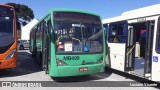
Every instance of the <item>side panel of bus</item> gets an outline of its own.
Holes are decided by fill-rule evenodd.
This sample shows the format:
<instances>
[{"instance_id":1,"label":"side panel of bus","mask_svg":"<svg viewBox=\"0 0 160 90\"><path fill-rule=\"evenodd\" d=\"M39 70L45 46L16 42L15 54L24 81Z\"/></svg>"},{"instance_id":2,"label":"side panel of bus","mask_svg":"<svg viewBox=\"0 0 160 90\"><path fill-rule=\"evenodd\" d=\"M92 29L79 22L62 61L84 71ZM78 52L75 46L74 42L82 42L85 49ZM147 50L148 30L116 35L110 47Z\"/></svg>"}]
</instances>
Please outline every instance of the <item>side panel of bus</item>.
<instances>
[{"instance_id":1,"label":"side panel of bus","mask_svg":"<svg viewBox=\"0 0 160 90\"><path fill-rule=\"evenodd\" d=\"M109 26L109 30L107 31L108 35L107 33L108 37L107 36L108 44L108 49L109 53L108 60L109 58L111 68L122 71L124 71L125 55L125 46L126 48L125 44L126 40L127 24L125 20L124 22L111 23Z\"/></svg>"},{"instance_id":2,"label":"side panel of bus","mask_svg":"<svg viewBox=\"0 0 160 90\"><path fill-rule=\"evenodd\" d=\"M160 81L160 17L154 22L158 22L155 24L154 38L153 36L154 40L153 38L153 51L152 56L153 54L152 59L152 63L151 68L152 66L151 70L152 68L151 73L152 73L151 78L153 81Z\"/></svg>"}]
</instances>

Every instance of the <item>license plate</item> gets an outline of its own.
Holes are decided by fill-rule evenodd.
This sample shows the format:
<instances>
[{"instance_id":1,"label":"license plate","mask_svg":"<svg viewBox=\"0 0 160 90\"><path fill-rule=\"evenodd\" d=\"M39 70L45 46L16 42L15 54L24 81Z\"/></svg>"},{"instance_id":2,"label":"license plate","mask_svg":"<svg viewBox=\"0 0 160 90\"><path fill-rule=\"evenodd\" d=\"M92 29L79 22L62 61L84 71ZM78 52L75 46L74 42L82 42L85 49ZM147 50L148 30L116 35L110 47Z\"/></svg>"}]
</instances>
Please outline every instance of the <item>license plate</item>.
<instances>
[{"instance_id":1,"label":"license plate","mask_svg":"<svg viewBox=\"0 0 160 90\"><path fill-rule=\"evenodd\" d=\"M86 71L88 71L88 67L82 67L84 68L79 68L80 73L81 72Z\"/></svg>"}]
</instances>

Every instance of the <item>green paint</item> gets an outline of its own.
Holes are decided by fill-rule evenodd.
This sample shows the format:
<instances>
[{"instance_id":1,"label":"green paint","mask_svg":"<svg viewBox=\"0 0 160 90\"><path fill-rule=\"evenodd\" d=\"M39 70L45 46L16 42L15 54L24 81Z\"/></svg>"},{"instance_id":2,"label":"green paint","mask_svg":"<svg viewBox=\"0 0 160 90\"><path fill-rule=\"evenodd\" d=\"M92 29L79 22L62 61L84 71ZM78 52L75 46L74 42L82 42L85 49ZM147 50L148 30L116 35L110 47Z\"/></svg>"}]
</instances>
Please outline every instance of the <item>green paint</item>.
<instances>
[{"instance_id":1,"label":"green paint","mask_svg":"<svg viewBox=\"0 0 160 90\"><path fill-rule=\"evenodd\" d=\"M104 71L106 55L106 48L104 32L103 30L103 52L101 53L92 53L70 54L56 54L54 35L54 28L53 19L54 21L53 14L55 12L75 12L88 14L96 16L98 16L98 14L88 12L79 10L70 10L59 9L55 10L52 10L47 13L34 27L34 28L41 23L45 23L46 26L48 21L49 22L50 20L50 25L49 33L46 34L45 39L47 35L48 36L50 37L49 46L50 46L49 55L49 65L48 63L49 69L49 75L55 77L75 76L80 75L84 75L97 73L102 72ZM40 44L41 48L40 52L43 54L42 49L43 51L43 47L42 45L43 41L41 39L37 39L36 41L36 45ZM61 61L67 65L64 66L58 66L57 61L57 59ZM89 69L86 71L80 72L80 68L83 68L86 67ZM31 38L31 42L30 46L33 47L33 41ZM102 60L102 62L101 63L97 63L101 58ZM29 51L33 51L35 49L31 48L33 49ZM36 31L38 30L37 28ZM37 34L36 36L38 36ZM45 42L46 44L46 41Z\"/></svg>"}]
</instances>

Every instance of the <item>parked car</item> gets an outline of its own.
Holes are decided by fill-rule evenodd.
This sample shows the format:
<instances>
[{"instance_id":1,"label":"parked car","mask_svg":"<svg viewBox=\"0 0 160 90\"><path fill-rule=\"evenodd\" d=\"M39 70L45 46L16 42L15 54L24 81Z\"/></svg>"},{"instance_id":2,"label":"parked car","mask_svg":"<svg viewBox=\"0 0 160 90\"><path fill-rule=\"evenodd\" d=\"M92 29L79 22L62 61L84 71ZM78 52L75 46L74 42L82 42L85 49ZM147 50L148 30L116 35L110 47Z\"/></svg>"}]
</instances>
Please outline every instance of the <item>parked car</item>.
<instances>
[{"instance_id":1,"label":"parked car","mask_svg":"<svg viewBox=\"0 0 160 90\"><path fill-rule=\"evenodd\" d=\"M27 48L29 48L29 40L18 40L18 49L23 50Z\"/></svg>"}]
</instances>

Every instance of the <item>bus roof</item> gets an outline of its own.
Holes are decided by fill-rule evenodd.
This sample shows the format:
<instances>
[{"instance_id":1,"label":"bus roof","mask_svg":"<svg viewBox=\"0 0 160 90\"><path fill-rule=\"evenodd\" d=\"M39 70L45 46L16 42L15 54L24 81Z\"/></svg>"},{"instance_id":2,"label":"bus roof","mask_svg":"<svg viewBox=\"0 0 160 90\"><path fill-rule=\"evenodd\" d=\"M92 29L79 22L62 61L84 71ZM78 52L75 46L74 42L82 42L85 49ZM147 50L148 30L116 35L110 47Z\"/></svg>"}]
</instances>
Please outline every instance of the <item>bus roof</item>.
<instances>
[{"instance_id":1,"label":"bus roof","mask_svg":"<svg viewBox=\"0 0 160 90\"><path fill-rule=\"evenodd\" d=\"M99 16L97 13L90 12L82 10L72 9L65 9L61 8L63 9L60 8L58 9L53 9L49 11L52 12L76 12L88 14Z\"/></svg>"},{"instance_id":2,"label":"bus roof","mask_svg":"<svg viewBox=\"0 0 160 90\"><path fill-rule=\"evenodd\" d=\"M63 9L59 8L61 9L52 9L47 12L47 14L44 14L46 15L42 17L39 22L40 22L47 16L53 12L77 12L82 13L89 14L97 16L99 16L101 19L100 15L99 15L96 13L86 11L80 10L75 9L77 10L74 9L65 9L61 8Z\"/></svg>"},{"instance_id":3,"label":"bus roof","mask_svg":"<svg viewBox=\"0 0 160 90\"><path fill-rule=\"evenodd\" d=\"M144 17L153 16L160 15L160 10L156 10L160 8L160 4L155 4L157 5L154 5L142 8L137 9L124 12L119 16L106 19L102 20L103 23L108 23L120 21L127 20L131 19Z\"/></svg>"},{"instance_id":4,"label":"bus roof","mask_svg":"<svg viewBox=\"0 0 160 90\"><path fill-rule=\"evenodd\" d=\"M54 12L78 12L82 13L89 14L97 16L99 16L101 20L101 17L97 14L92 12L85 11L81 10L69 9L51 9L51 10L46 13L48 14L44 14L46 15L42 17L39 21L38 23L37 21L37 25L36 23L33 28L38 25L41 21L45 19L46 17L47 16ZM32 30L31 29L31 31L32 31Z\"/></svg>"},{"instance_id":5,"label":"bus roof","mask_svg":"<svg viewBox=\"0 0 160 90\"><path fill-rule=\"evenodd\" d=\"M0 6L11 7L9 8L13 8L15 7L5 4L0 4Z\"/></svg>"}]
</instances>

